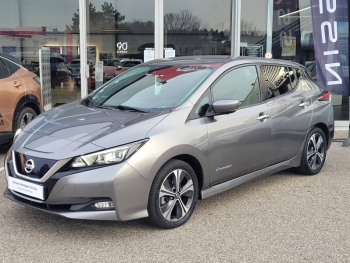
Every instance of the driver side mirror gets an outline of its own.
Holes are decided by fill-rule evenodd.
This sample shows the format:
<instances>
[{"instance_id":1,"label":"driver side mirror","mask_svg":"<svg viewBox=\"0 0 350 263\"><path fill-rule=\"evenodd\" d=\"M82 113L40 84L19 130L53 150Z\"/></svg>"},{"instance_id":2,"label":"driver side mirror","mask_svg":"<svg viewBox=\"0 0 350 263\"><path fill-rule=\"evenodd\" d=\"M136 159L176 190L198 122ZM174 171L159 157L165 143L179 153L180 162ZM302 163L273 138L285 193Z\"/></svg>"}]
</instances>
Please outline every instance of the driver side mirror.
<instances>
[{"instance_id":1,"label":"driver side mirror","mask_svg":"<svg viewBox=\"0 0 350 263\"><path fill-rule=\"evenodd\" d=\"M239 107L240 102L238 100L222 99L214 102L212 106L210 107L209 108L206 114L207 117L219 115L228 114L235 112Z\"/></svg>"}]
</instances>

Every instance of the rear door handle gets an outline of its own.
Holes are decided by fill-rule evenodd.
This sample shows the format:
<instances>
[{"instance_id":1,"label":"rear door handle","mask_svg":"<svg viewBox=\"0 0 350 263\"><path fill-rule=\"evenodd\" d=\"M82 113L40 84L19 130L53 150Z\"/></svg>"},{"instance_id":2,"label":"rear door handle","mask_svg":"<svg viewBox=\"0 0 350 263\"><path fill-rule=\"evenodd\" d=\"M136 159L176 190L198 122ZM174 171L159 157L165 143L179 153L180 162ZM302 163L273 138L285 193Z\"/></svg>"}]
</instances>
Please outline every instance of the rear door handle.
<instances>
[{"instance_id":1,"label":"rear door handle","mask_svg":"<svg viewBox=\"0 0 350 263\"><path fill-rule=\"evenodd\" d=\"M20 86L21 86L21 84L17 82L15 82L13 86L17 88Z\"/></svg>"},{"instance_id":2,"label":"rear door handle","mask_svg":"<svg viewBox=\"0 0 350 263\"><path fill-rule=\"evenodd\" d=\"M269 116L271 115L262 115L258 117L257 120L263 121L271 117Z\"/></svg>"},{"instance_id":3,"label":"rear door handle","mask_svg":"<svg viewBox=\"0 0 350 263\"><path fill-rule=\"evenodd\" d=\"M305 101L303 101L298 105L301 107L306 107L310 105L309 102Z\"/></svg>"}]
</instances>

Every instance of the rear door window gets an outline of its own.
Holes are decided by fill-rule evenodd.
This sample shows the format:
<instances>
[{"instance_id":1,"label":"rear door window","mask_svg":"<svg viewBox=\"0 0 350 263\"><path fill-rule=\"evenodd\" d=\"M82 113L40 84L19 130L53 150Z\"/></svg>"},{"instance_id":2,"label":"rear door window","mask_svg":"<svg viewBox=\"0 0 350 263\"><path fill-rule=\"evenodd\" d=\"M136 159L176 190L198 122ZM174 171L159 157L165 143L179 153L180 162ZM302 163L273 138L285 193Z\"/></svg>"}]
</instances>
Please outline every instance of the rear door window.
<instances>
[{"instance_id":1,"label":"rear door window","mask_svg":"<svg viewBox=\"0 0 350 263\"><path fill-rule=\"evenodd\" d=\"M290 68L283 66L273 66L267 65L269 66L261 66L262 82L264 87L263 92L263 99L266 100L285 94L293 90L295 87L295 83L292 83L290 77ZM294 88L293 89L293 84L294 84Z\"/></svg>"},{"instance_id":2,"label":"rear door window","mask_svg":"<svg viewBox=\"0 0 350 263\"><path fill-rule=\"evenodd\" d=\"M4 64L3 60L0 59L0 79L8 77L10 75L6 65Z\"/></svg>"},{"instance_id":3,"label":"rear door window","mask_svg":"<svg viewBox=\"0 0 350 263\"><path fill-rule=\"evenodd\" d=\"M290 66L289 71L289 75L291 83L291 89L294 90L297 86L299 79L297 72L298 71L294 68L291 68Z\"/></svg>"},{"instance_id":4,"label":"rear door window","mask_svg":"<svg viewBox=\"0 0 350 263\"><path fill-rule=\"evenodd\" d=\"M19 66L8 60L6 60L4 59L3 61L6 65L10 74L11 75L16 72L19 68Z\"/></svg>"}]
</instances>

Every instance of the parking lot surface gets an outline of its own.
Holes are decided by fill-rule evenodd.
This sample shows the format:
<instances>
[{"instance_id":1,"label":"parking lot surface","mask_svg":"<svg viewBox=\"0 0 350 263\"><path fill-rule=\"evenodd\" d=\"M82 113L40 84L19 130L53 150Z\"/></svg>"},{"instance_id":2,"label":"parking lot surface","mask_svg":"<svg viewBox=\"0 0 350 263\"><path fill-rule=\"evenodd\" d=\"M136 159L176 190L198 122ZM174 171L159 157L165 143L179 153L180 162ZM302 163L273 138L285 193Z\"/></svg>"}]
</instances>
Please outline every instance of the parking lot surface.
<instances>
[{"instance_id":1,"label":"parking lot surface","mask_svg":"<svg viewBox=\"0 0 350 263\"><path fill-rule=\"evenodd\" d=\"M148 225L142 220L127 222L115 222L72 220L31 209L0 197L0 261L5 262L178 262L350 262L350 148L342 148L340 142L334 142L327 154L326 163L321 173L315 176L300 176L291 169L256 180L226 192L198 202L196 209L190 220L183 226L173 230L159 230ZM0 189L3 193L6 185L4 171L0 171ZM0 146L0 169L3 165L3 160L6 148ZM347 138L347 131L337 131L336 138Z\"/></svg>"}]
</instances>

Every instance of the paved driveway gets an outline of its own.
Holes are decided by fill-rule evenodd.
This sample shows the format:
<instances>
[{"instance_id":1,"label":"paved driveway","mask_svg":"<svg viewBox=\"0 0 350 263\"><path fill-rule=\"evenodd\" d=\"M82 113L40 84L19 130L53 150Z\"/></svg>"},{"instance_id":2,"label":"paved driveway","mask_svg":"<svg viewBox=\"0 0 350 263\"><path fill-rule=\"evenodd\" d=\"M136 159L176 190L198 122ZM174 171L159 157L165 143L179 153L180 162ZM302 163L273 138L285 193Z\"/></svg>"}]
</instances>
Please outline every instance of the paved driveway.
<instances>
[{"instance_id":1,"label":"paved driveway","mask_svg":"<svg viewBox=\"0 0 350 263\"><path fill-rule=\"evenodd\" d=\"M0 261L7 262L145 262L350 262L350 148L341 148L341 143L333 143L328 155L325 167L319 175L310 177L299 176L290 170L271 175L202 201L198 202L196 210L189 222L182 227L172 230L160 230L149 226L141 220L129 222L111 222L72 220L37 211L9 201L0 197ZM4 171L0 172L0 191L5 189ZM0 167L2 167L4 149L0 147ZM336 137L346 137L346 132L337 132Z\"/></svg>"}]
</instances>

